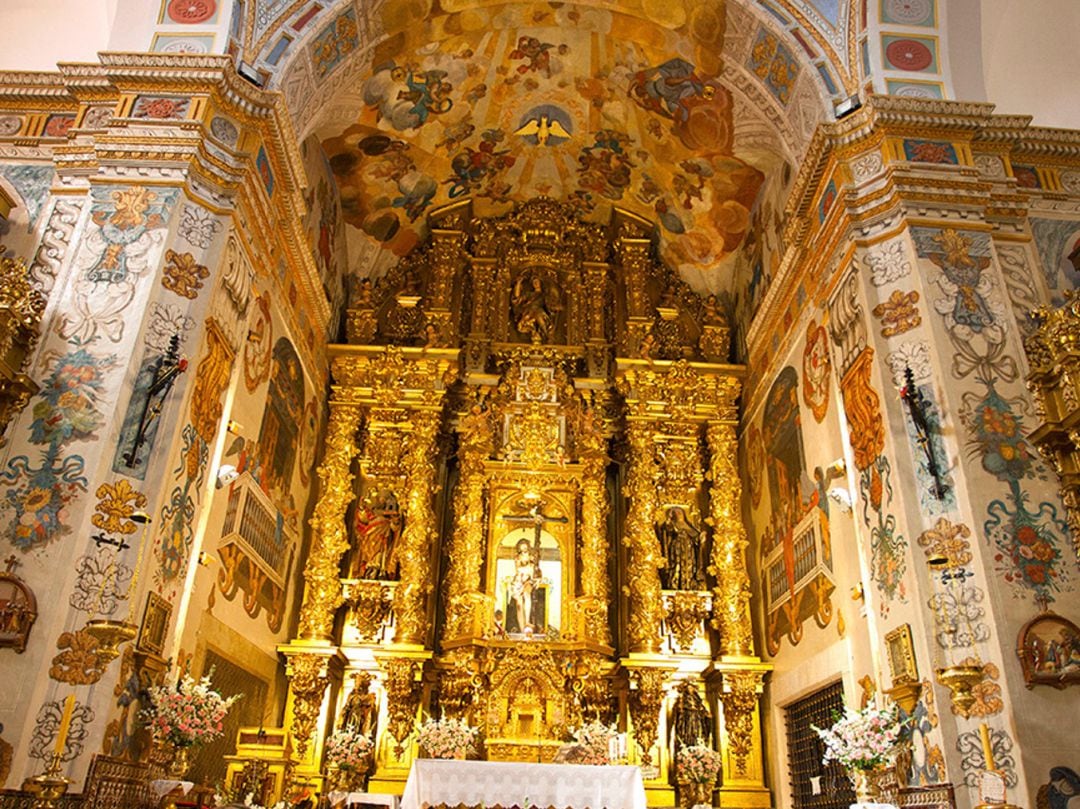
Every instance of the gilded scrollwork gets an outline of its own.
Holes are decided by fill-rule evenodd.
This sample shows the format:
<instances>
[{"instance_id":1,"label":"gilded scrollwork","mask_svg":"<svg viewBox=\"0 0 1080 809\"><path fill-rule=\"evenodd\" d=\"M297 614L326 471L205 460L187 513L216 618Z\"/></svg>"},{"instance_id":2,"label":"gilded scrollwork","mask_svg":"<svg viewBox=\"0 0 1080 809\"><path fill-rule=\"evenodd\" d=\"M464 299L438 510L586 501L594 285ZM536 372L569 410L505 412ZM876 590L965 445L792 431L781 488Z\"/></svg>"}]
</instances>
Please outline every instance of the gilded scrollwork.
<instances>
[{"instance_id":1,"label":"gilded scrollwork","mask_svg":"<svg viewBox=\"0 0 1080 809\"><path fill-rule=\"evenodd\" d=\"M752 670L725 672L723 676L723 689L720 697L724 710L724 727L726 731L735 775L745 777L748 773L748 759L754 748L754 723L763 676L762 671Z\"/></svg>"},{"instance_id":2,"label":"gilded scrollwork","mask_svg":"<svg viewBox=\"0 0 1080 809\"><path fill-rule=\"evenodd\" d=\"M665 598L666 623L676 650L682 653L689 652L696 637L703 626L703 621L709 617L711 600L708 594L703 592L678 591Z\"/></svg>"},{"instance_id":3,"label":"gilded scrollwork","mask_svg":"<svg viewBox=\"0 0 1080 809\"><path fill-rule=\"evenodd\" d=\"M350 608L350 615L353 625L357 631L358 639L365 642L375 641L379 636L390 613L392 600L392 588L387 584L377 581L364 580L350 584L346 600Z\"/></svg>"},{"instance_id":4,"label":"gilded scrollwork","mask_svg":"<svg viewBox=\"0 0 1080 809\"><path fill-rule=\"evenodd\" d=\"M415 660L407 658L389 658L383 660L380 665L385 673L385 682L387 717L387 731L395 741L395 755L400 758L404 752L404 745L413 732L417 710L419 706L420 684L416 681L419 665Z\"/></svg>"},{"instance_id":5,"label":"gilded scrollwork","mask_svg":"<svg viewBox=\"0 0 1080 809\"><path fill-rule=\"evenodd\" d=\"M289 657L287 672L292 696L292 735L298 754L303 758L314 733L328 683L327 658L319 655L309 654L296 654Z\"/></svg>"},{"instance_id":6,"label":"gilded scrollwork","mask_svg":"<svg viewBox=\"0 0 1080 809\"><path fill-rule=\"evenodd\" d=\"M664 700L664 690L668 673L661 669L650 668L634 671L631 675L631 688L628 708L633 723L634 739L640 750L642 761L647 765L652 763L653 749L657 741L657 733L660 715Z\"/></svg>"}]
</instances>

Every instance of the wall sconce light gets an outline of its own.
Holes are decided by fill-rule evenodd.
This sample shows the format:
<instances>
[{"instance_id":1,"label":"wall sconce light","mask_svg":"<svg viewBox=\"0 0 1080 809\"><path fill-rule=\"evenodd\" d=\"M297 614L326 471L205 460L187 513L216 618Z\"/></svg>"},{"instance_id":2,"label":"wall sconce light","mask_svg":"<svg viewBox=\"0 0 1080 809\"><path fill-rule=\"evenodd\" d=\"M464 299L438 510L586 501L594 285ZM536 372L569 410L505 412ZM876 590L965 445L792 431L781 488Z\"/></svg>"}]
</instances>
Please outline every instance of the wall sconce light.
<instances>
[{"instance_id":1,"label":"wall sconce light","mask_svg":"<svg viewBox=\"0 0 1080 809\"><path fill-rule=\"evenodd\" d=\"M230 484L239 478L239 472L236 467L230 464L224 464L218 470L216 477L215 487L219 489Z\"/></svg>"},{"instance_id":2,"label":"wall sconce light","mask_svg":"<svg viewBox=\"0 0 1080 809\"><path fill-rule=\"evenodd\" d=\"M229 419L226 426L228 432L234 435L240 436L243 430L243 426L238 422L232 419Z\"/></svg>"},{"instance_id":3,"label":"wall sconce light","mask_svg":"<svg viewBox=\"0 0 1080 809\"><path fill-rule=\"evenodd\" d=\"M905 385L900 389L900 397L905 404L916 431L916 440L924 454L928 471L933 478L933 483L930 488L931 493L939 500L944 498L948 488L944 483L932 440L932 430L927 417L928 404L916 385L911 367L907 366L904 372Z\"/></svg>"},{"instance_id":4,"label":"wall sconce light","mask_svg":"<svg viewBox=\"0 0 1080 809\"><path fill-rule=\"evenodd\" d=\"M967 719L977 699L973 689L985 678L984 667L975 648L977 641L970 622L970 616L962 603L963 595L963 580L970 574L962 568L954 564L946 554L936 553L927 558L936 606L934 611L935 627L940 634L959 636L958 622L962 619L967 623L968 636L974 651L974 663L956 663L935 668L935 678L939 684L949 689L951 703L956 712ZM945 593L951 597L952 607L956 612L955 618L948 616L949 605L944 598ZM944 590L944 595L938 587L939 577ZM953 584L960 581L959 592Z\"/></svg>"}]
</instances>

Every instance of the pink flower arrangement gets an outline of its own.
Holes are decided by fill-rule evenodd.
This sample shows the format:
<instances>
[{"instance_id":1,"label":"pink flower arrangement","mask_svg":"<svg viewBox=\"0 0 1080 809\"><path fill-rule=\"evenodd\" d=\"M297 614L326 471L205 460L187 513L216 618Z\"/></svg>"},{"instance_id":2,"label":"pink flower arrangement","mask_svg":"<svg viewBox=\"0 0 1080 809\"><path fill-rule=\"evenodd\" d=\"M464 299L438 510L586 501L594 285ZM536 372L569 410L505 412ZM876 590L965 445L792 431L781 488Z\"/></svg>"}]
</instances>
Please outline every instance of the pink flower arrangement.
<instances>
[{"instance_id":1,"label":"pink flower arrangement","mask_svg":"<svg viewBox=\"0 0 1080 809\"><path fill-rule=\"evenodd\" d=\"M327 740L326 759L328 765L344 771L366 770L370 763L370 756L373 746L371 740L365 735L348 730L338 730Z\"/></svg>"},{"instance_id":2,"label":"pink flower arrangement","mask_svg":"<svg viewBox=\"0 0 1080 809\"><path fill-rule=\"evenodd\" d=\"M464 758L473 752L477 730L467 725L463 720L453 719L429 719L419 728L418 743L428 757L441 759Z\"/></svg>"},{"instance_id":3,"label":"pink flower arrangement","mask_svg":"<svg viewBox=\"0 0 1080 809\"><path fill-rule=\"evenodd\" d=\"M144 710L143 716L156 741L169 743L177 747L188 747L205 743L212 740L223 733L223 721L231 705L239 699L240 695L225 698L211 687L210 674L197 681L186 675L178 680L175 686L156 686L149 689L150 706Z\"/></svg>"},{"instance_id":4,"label":"pink flower arrangement","mask_svg":"<svg viewBox=\"0 0 1080 809\"><path fill-rule=\"evenodd\" d=\"M688 746L682 746L676 756L676 780L681 783L710 783L715 781L720 770L722 762L720 753L702 744Z\"/></svg>"},{"instance_id":5,"label":"pink flower arrangement","mask_svg":"<svg viewBox=\"0 0 1080 809\"><path fill-rule=\"evenodd\" d=\"M571 733L576 742L577 751L575 759L576 763L594 765L605 765L610 763L612 744L612 740L616 738L617 732L612 728L595 719Z\"/></svg>"},{"instance_id":6,"label":"pink flower arrangement","mask_svg":"<svg viewBox=\"0 0 1080 809\"><path fill-rule=\"evenodd\" d=\"M823 729L812 726L827 747L822 762L837 761L848 770L870 770L893 762L897 752L896 748L903 728L895 706L885 711L869 706L859 712L847 707L844 717L834 714L835 722L829 729Z\"/></svg>"}]
</instances>

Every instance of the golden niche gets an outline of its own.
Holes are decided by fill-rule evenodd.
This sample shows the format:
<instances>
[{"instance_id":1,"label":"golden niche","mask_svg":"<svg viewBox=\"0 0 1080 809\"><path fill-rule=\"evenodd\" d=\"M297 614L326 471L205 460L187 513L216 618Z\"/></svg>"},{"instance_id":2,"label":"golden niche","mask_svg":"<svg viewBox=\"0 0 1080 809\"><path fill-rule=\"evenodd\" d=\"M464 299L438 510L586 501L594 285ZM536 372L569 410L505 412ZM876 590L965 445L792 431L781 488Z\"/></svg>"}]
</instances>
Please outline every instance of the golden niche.
<instances>
[{"instance_id":1,"label":"golden niche","mask_svg":"<svg viewBox=\"0 0 1080 809\"><path fill-rule=\"evenodd\" d=\"M372 790L399 792L416 751L414 729L425 716L459 716L481 731L481 757L494 760L553 761L575 728L596 718L628 734L627 760L643 765L651 803L673 804L673 745L668 722L677 690L691 688L709 701L712 714L737 730L739 773L727 788L762 798L760 744L745 729L757 727L755 694L718 705L725 684L745 669L759 679L767 668L754 655L745 591L747 573L735 465L736 405L744 369L727 364L728 330L714 299L700 298L654 256L652 223L618 210L607 224L581 222L571 208L542 197L499 218L475 218L468 200L442 209L429 217L430 239L379 280L356 284L346 319L347 344L331 346L331 418L298 638L281 651L298 663L315 652L325 661L319 681L293 683L290 712L293 734L308 734L298 775L320 784L318 748L351 697L353 674L362 673L379 705Z\"/></svg>"}]
</instances>

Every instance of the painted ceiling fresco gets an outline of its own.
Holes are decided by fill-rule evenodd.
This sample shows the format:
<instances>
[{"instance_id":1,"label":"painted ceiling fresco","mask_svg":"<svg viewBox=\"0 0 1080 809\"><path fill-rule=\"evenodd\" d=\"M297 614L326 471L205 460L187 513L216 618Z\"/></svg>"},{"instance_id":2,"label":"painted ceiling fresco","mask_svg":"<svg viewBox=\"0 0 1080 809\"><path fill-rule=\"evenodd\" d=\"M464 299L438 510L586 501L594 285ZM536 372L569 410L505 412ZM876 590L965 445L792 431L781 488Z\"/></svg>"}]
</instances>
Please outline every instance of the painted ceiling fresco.
<instances>
[{"instance_id":1,"label":"painted ceiling fresco","mask_svg":"<svg viewBox=\"0 0 1080 809\"><path fill-rule=\"evenodd\" d=\"M746 237L753 205L764 179L763 173L736 156L733 96L719 80L725 23L724 3L686 0L640 0L632 14L611 3L592 7L543 3L487 5L444 0L438 9L418 0L383 5L381 25L390 35L373 48L370 68L358 87L361 105L353 125L320 134L340 192L344 219L369 243L387 247L392 255L405 255L423 236L424 215L435 206L470 196L478 212L498 214L517 201L543 194L574 204L585 218L605 222L613 205L641 213L659 223L661 256L675 268L723 272ZM354 15L343 14L314 51L314 70L330 72L358 35ZM773 59L768 80L781 89L794 83L798 65Z\"/></svg>"}]
</instances>

